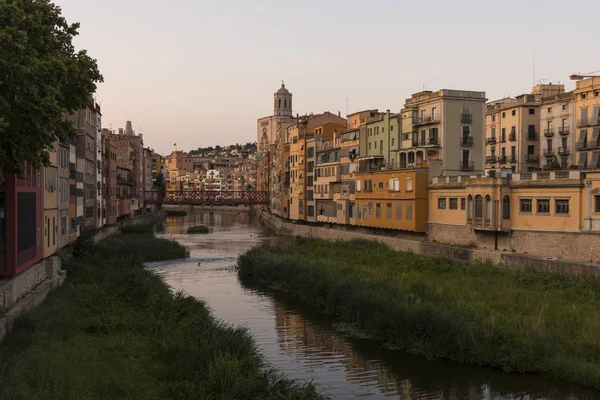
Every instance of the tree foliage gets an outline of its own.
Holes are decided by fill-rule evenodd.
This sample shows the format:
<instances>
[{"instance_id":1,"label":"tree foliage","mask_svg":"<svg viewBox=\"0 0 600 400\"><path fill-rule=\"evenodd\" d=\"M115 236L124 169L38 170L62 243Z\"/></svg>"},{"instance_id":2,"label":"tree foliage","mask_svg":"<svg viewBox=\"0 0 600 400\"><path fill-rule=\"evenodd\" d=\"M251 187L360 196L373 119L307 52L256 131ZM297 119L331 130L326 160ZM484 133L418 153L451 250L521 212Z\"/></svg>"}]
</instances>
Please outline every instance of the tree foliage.
<instances>
[{"instance_id":1,"label":"tree foliage","mask_svg":"<svg viewBox=\"0 0 600 400\"><path fill-rule=\"evenodd\" d=\"M61 14L61 9L47 0L0 0L0 180L9 172L22 172L26 162L37 168L50 162L48 150L57 139L67 140L76 133L72 123L64 120L63 115L72 113L85 107L96 89L96 84L103 81L96 60L87 55L85 50L75 51L72 40L78 33L79 23L69 24Z\"/></svg>"}]
</instances>

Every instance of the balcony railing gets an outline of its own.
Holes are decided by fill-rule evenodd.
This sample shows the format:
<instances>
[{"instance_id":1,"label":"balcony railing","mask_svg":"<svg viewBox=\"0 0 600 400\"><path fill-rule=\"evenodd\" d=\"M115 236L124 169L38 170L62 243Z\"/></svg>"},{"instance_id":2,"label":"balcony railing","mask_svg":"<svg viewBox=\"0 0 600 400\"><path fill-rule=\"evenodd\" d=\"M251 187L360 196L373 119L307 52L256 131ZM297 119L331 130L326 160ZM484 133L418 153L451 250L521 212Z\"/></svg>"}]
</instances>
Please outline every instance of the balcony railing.
<instances>
[{"instance_id":1,"label":"balcony railing","mask_svg":"<svg viewBox=\"0 0 600 400\"><path fill-rule=\"evenodd\" d=\"M512 155L508 157L508 162L512 163L516 163L517 161L516 156Z\"/></svg>"},{"instance_id":2,"label":"balcony railing","mask_svg":"<svg viewBox=\"0 0 600 400\"><path fill-rule=\"evenodd\" d=\"M464 147L469 147L473 146L473 137L469 136L470 137L462 137L461 140L461 146Z\"/></svg>"},{"instance_id":3,"label":"balcony railing","mask_svg":"<svg viewBox=\"0 0 600 400\"><path fill-rule=\"evenodd\" d=\"M577 127L594 126L600 125L600 117L594 116L596 117L590 117L586 119L583 119L577 120Z\"/></svg>"},{"instance_id":4,"label":"balcony railing","mask_svg":"<svg viewBox=\"0 0 600 400\"><path fill-rule=\"evenodd\" d=\"M528 154L527 157L527 162L537 162L539 159L538 154Z\"/></svg>"},{"instance_id":5,"label":"balcony railing","mask_svg":"<svg viewBox=\"0 0 600 400\"><path fill-rule=\"evenodd\" d=\"M554 155L554 150L550 149L546 150L545 150L543 154L544 154L544 157L553 157Z\"/></svg>"},{"instance_id":6,"label":"balcony railing","mask_svg":"<svg viewBox=\"0 0 600 400\"><path fill-rule=\"evenodd\" d=\"M474 170L474 161L461 161L460 164L460 169L464 171L467 171Z\"/></svg>"},{"instance_id":7,"label":"balcony railing","mask_svg":"<svg viewBox=\"0 0 600 400\"><path fill-rule=\"evenodd\" d=\"M509 136L509 141L516 141L516 133L511 133Z\"/></svg>"},{"instance_id":8,"label":"balcony railing","mask_svg":"<svg viewBox=\"0 0 600 400\"><path fill-rule=\"evenodd\" d=\"M486 145L493 145L497 143L497 141L496 137L489 137L491 138L486 138Z\"/></svg>"},{"instance_id":9,"label":"balcony railing","mask_svg":"<svg viewBox=\"0 0 600 400\"><path fill-rule=\"evenodd\" d=\"M537 140L537 132L535 131L528 131L527 136L527 140Z\"/></svg>"},{"instance_id":10,"label":"balcony railing","mask_svg":"<svg viewBox=\"0 0 600 400\"><path fill-rule=\"evenodd\" d=\"M587 145L587 141L583 141L582 143L581 141L576 144L576 149L579 150L586 150L588 148Z\"/></svg>"},{"instance_id":11,"label":"balcony railing","mask_svg":"<svg viewBox=\"0 0 600 400\"><path fill-rule=\"evenodd\" d=\"M413 119L413 125L422 125L438 123L440 122L440 118L439 115L428 115L424 116L420 116L415 119Z\"/></svg>"},{"instance_id":12,"label":"balcony railing","mask_svg":"<svg viewBox=\"0 0 600 400\"><path fill-rule=\"evenodd\" d=\"M507 160L507 157L505 156L502 156L498 157L498 163L501 164L506 164Z\"/></svg>"},{"instance_id":13,"label":"balcony railing","mask_svg":"<svg viewBox=\"0 0 600 400\"><path fill-rule=\"evenodd\" d=\"M439 145L439 141L437 137L429 137L427 141L427 145Z\"/></svg>"},{"instance_id":14,"label":"balcony railing","mask_svg":"<svg viewBox=\"0 0 600 400\"><path fill-rule=\"evenodd\" d=\"M570 134L570 128L568 127L559 127L558 129L559 135L565 136Z\"/></svg>"},{"instance_id":15,"label":"balcony railing","mask_svg":"<svg viewBox=\"0 0 600 400\"><path fill-rule=\"evenodd\" d=\"M495 156L487 156L486 159L486 163L496 163L497 161L497 157Z\"/></svg>"},{"instance_id":16,"label":"balcony railing","mask_svg":"<svg viewBox=\"0 0 600 400\"><path fill-rule=\"evenodd\" d=\"M471 124L472 122L472 114L468 113L470 114L461 114L461 123L467 124Z\"/></svg>"},{"instance_id":17,"label":"balcony railing","mask_svg":"<svg viewBox=\"0 0 600 400\"><path fill-rule=\"evenodd\" d=\"M544 129L544 136L547 137L553 137L554 135L554 130L550 128L551 129Z\"/></svg>"},{"instance_id":18,"label":"balcony railing","mask_svg":"<svg viewBox=\"0 0 600 400\"><path fill-rule=\"evenodd\" d=\"M558 152L559 155L565 155L569 154L568 147L564 146L566 147L559 147Z\"/></svg>"}]
</instances>

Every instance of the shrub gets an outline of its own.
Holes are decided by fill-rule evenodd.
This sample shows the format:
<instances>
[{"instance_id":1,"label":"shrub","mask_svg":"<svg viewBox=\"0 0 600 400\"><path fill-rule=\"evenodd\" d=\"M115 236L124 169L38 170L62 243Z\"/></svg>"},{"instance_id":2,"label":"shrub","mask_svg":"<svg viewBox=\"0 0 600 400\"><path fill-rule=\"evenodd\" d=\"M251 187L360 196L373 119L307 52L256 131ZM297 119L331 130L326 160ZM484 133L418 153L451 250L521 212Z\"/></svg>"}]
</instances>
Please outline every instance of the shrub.
<instances>
[{"instance_id":1,"label":"shrub","mask_svg":"<svg viewBox=\"0 0 600 400\"><path fill-rule=\"evenodd\" d=\"M126 234L139 234L152 233L154 230L154 226L151 224L142 224L138 225L128 225L121 228L121 233Z\"/></svg>"},{"instance_id":2,"label":"shrub","mask_svg":"<svg viewBox=\"0 0 600 400\"><path fill-rule=\"evenodd\" d=\"M203 225L198 225L200 226L192 226L187 229L187 234L206 234L210 232L209 228L208 227Z\"/></svg>"},{"instance_id":3,"label":"shrub","mask_svg":"<svg viewBox=\"0 0 600 400\"><path fill-rule=\"evenodd\" d=\"M445 259L432 258L394 251L382 244L361 240L346 242L330 242L314 239L297 239L293 244L252 249L240 257L238 264L240 279L247 284L283 292L383 340L387 345L432 358L446 358L461 362L492 366L519 373L538 373L598 388L600 384L600 313L600 279L567 277L524 270L511 270L487 264L471 264Z\"/></svg>"}]
</instances>

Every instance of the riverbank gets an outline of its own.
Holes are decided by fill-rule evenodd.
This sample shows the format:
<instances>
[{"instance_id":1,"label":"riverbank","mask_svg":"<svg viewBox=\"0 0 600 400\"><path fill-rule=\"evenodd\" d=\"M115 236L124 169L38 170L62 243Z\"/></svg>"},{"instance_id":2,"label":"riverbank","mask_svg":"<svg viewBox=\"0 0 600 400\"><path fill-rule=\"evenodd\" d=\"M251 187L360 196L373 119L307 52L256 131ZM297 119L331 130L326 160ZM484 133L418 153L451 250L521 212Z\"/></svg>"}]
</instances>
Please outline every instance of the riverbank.
<instances>
[{"instance_id":1,"label":"riverbank","mask_svg":"<svg viewBox=\"0 0 600 400\"><path fill-rule=\"evenodd\" d=\"M0 398L15 399L79 399L94 398L117 399L213 398L250 399L320 399L312 386L301 387L268 369L246 330L227 326L212 317L204 303L179 293L173 294L161 278L145 269L142 264L147 261L185 257L189 254L184 247L173 241L155 238L151 233L114 235L94 245L91 240L79 244L72 257L65 259L64 264L69 276L65 284L49 295L45 303L19 320L11 333L0 347Z\"/></svg>"},{"instance_id":2,"label":"riverbank","mask_svg":"<svg viewBox=\"0 0 600 400\"><path fill-rule=\"evenodd\" d=\"M431 358L446 358L459 362L497 367L509 372L539 374L600 389L600 316L597 312L600 302L600 278L581 279L526 270L513 270L486 264L461 262L394 251L385 245L368 241L334 242L317 239L298 238L293 244L258 248L249 251L239 258L240 278L264 288L281 292L332 315L340 321L383 341L389 346Z\"/></svg>"}]
</instances>

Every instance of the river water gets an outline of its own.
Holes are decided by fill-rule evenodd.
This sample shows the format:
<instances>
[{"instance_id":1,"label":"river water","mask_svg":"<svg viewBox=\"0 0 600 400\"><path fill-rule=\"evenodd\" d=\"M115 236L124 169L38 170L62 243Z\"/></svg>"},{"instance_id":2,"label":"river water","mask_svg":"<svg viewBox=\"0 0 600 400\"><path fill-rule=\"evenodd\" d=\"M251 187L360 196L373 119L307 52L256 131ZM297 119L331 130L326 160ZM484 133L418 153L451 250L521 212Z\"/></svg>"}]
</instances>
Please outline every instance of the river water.
<instances>
[{"instance_id":1,"label":"river water","mask_svg":"<svg viewBox=\"0 0 600 400\"><path fill-rule=\"evenodd\" d=\"M243 212L216 212L211 216L207 211L194 211L185 217L167 217L162 235L179 242L190 249L190 259L151 263L147 266L163 277L174 290L181 290L206 302L216 316L227 323L244 326L249 330L269 363L291 378L315 383L321 392L335 399L367 398L372 399L504 399L600 399L600 392L533 376L514 376L491 369L462 365L447 361L433 361L382 348L374 341L352 338L336 331L326 317L314 314L300 305L255 289L242 286L233 267L239 255L254 246L267 243L276 243L290 239L276 236L255 217ZM215 231L207 235L186 235L187 226L198 224L210 225Z\"/></svg>"}]
</instances>

